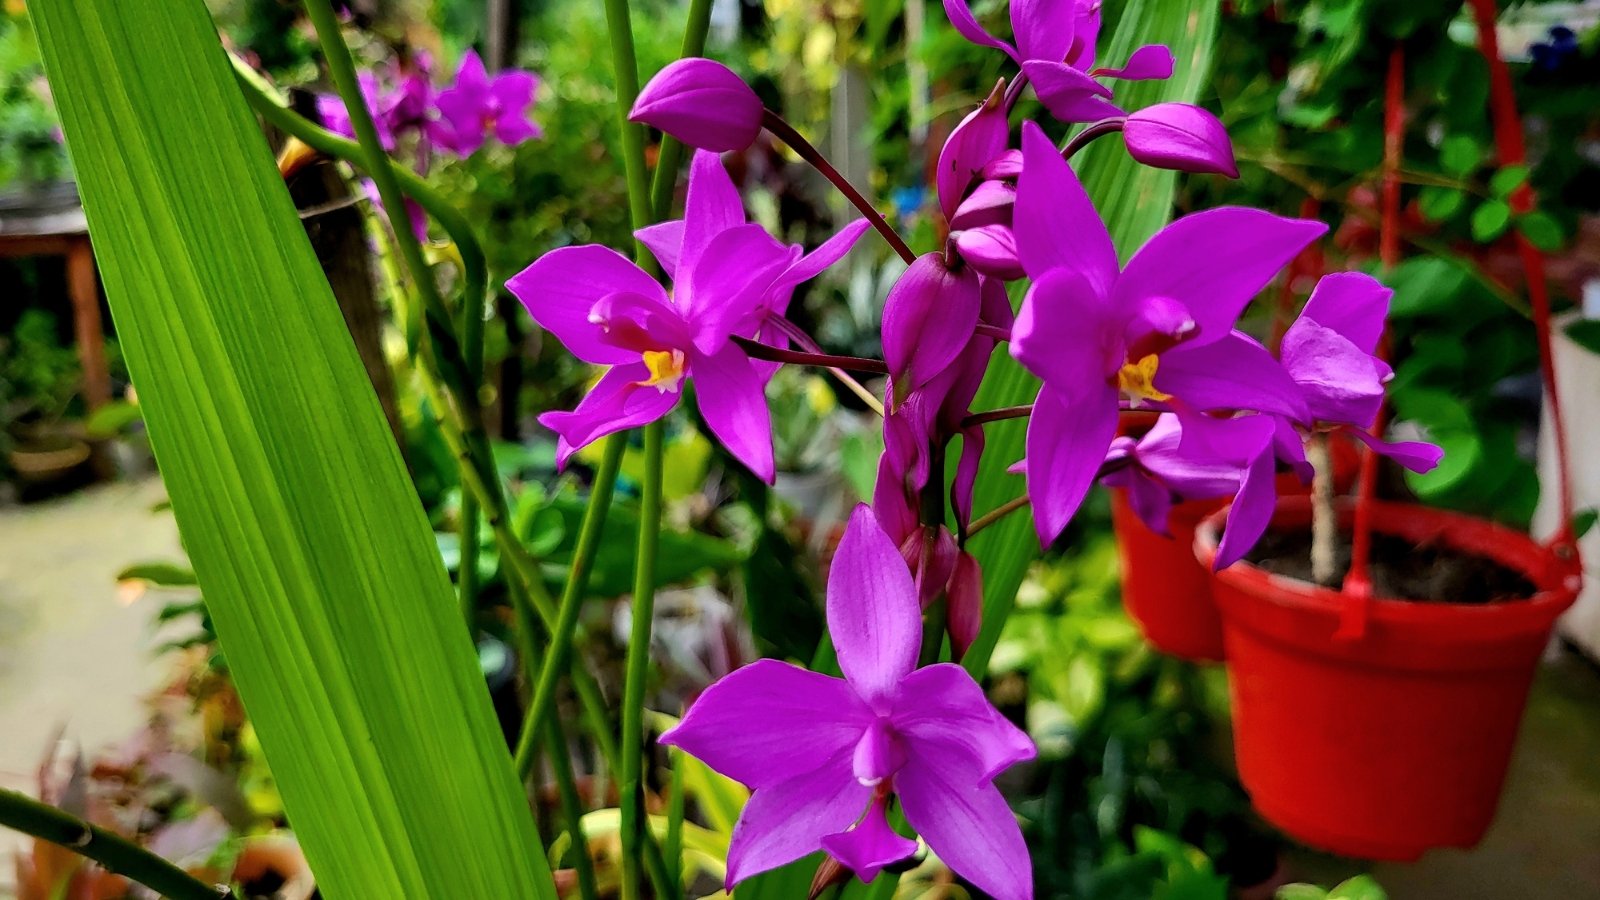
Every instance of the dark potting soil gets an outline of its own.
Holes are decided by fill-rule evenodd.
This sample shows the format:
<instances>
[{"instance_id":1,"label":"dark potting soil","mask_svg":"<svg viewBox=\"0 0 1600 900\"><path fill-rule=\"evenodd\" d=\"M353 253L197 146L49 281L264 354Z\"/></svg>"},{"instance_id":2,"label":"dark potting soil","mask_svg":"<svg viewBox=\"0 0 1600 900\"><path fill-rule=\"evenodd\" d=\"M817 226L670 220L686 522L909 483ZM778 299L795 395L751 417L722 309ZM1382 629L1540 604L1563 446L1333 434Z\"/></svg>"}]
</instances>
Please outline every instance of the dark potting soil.
<instances>
[{"instance_id":1,"label":"dark potting soil","mask_svg":"<svg viewBox=\"0 0 1600 900\"><path fill-rule=\"evenodd\" d=\"M1520 573L1494 561L1430 542L1416 543L1393 535L1373 534L1370 566L1375 596L1433 603L1481 604L1528 599L1536 592L1535 586ZM1309 530L1269 531L1246 557L1249 562L1268 572L1311 582L1311 535ZM1336 559L1339 581L1347 573L1351 557L1350 535L1341 533Z\"/></svg>"}]
</instances>

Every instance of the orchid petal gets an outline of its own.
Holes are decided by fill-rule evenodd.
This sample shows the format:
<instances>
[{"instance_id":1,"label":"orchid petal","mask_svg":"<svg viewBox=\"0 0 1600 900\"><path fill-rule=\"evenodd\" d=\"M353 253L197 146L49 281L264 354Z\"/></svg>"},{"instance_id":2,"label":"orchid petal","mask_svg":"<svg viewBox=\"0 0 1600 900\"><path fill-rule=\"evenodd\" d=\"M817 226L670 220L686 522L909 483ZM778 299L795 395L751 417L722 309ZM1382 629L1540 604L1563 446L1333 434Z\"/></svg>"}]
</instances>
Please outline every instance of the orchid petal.
<instances>
[{"instance_id":1,"label":"orchid petal","mask_svg":"<svg viewBox=\"0 0 1600 900\"><path fill-rule=\"evenodd\" d=\"M1077 396L1063 395L1047 383L1039 392L1029 424L1026 440L1028 493L1032 502L1036 528L1042 544L1049 545L1064 531L1093 482L1115 434L1118 416L1116 390L1108 385L1092 388Z\"/></svg>"},{"instance_id":2,"label":"orchid petal","mask_svg":"<svg viewBox=\"0 0 1600 900\"><path fill-rule=\"evenodd\" d=\"M1152 80L1162 80L1170 78L1174 72L1175 59L1171 49L1164 45L1144 45L1135 50L1121 68L1101 68L1093 70L1090 74L1099 77L1106 77L1129 81Z\"/></svg>"},{"instance_id":3,"label":"orchid petal","mask_svg":"<svg viewBox=\"0 0 1600 900\"><path fill-rule=\"evenodd\" d=\"M1123 138L1130 155L1138 162L1153 167L1202 174L1219 174L1236 179L1239 174L1230 139L1220 121L1208 111L1193 105L1177 103L1161 103L1136 111L1129 116L1123 127Z\"/></svg>"},{"instance_id":4,"label":"orchid petal","mask_svg":"<svg viewBox=\"0 0 1600 900\"><path fill-rule=\"evenodd\" d=\"M962 667L953 663L940 663L918 669L900 683L890 720L907 744L908 755L914 758L937 754L964 756L967 763L962 767L969 781L988 782L1013 764L1034 758L1037 752L1031 739L996 710L972 676Z\"/></svg>"},{"instance_id":5,"label":"orchid petal","mask_svg":"<svg viewBox=\"0 0 1600 900\"><path fill-rule=\"evenodd\" d=\"M975 484L985 444L984 430L980 425L961 431L962 447L951 489L951 506L957 522L965 529L970 524Z\"/></svg>"},{"instance_id":6,"label":"orchid petal","mask_svg":"<svg viewBox=\"0 0 1600 900\"><path fill-rule=\"evenodd\" d=\"M689 238L687 234L675 302L693 328L695 346L703 353L716 353L725 345L732 334L742 332L762 311L762 302L778 274L794 261L791 249L779 243L761 225L749 224L725 230L711 238L692 264L688 261Z\"/></svg>"},{"instance_id":7,"label":"orchid petal","mask_svg":"<svg viewBox=\"0 0 1600 900\"><path fill-rule=\"evenodd\" d=\"M692 705L679 723L661 736L660 743L681 748L719 773L759 790L814 771L818 761L850 752L875 717L842 679L815 673L782 661L763 659L736 670L709 686Z\"/></svg>"},{"instance_id":8,"label":"orchid petal","mask_svg":"<svg viewBox=\"0 0 1600 900\"><path fill-rule=\"evenodd\" d=\"M1280 363L1259 343L1241 332L1231 332L1219 340L1198 345L1192 342L1181 344L1162 354L1153 380L1155 389L1180 399L1184 404L1203 411L1228 410L1249 410L1285 416L1304 421L1308 416L1307 406L1300 387Z\"/></svg>"},{"instance_id":9,"label":"orchid petal","mask_svg":"<svg viewBox=\"0 0 1600 900\"><path fill-rule=\"evenodd\" d=\"M971 779L964 754L931 753L914 756L896 777L896 792L901 799L906 818L946 865L996 900L1031 900L1033 881L1027 848L1013 813L995 786Z\"/></svg>"},{"instance_id":10,"label":"orchid petal","mask_svg":"<svg viewBox=\"0 0 1600 900\"><path fill-rule=\"evenodd\" d=\"M1123 356L1107 333L1112 313L1104 296L1076 271L1068 269L1053 269L1036 279L1024 299L1011 331L1009 352L1031 372L1063 391L1081 392L1107 383Z\"/></svg>"},{"instance_id":11,"label":"orchid petal","mask_svg":"<svg viewBox=\"0 0 1600 900\"><path fill-rule=\"evenodd\" d=\"M884 358L899 395L922 386L946 369L966 346L976 329L981 301L979 275L968 267L955 272L947 268L940 254L928 254L919 258L904 272L891 289L885 303L881 326Z\"/></svg>"},{"instance_id":12,"label":"orchid petal","mask_svg":"<svg viewBox=\"0 0 1600 900\"><path fill-rule=\"evenodd\" d=\"M962 658L981 633L983 607L983 589L981 568L975 557L962 550L958 557L947 588L947 626L956 660Z\"/></svg>"},{"instance_id":13,"label":"orchid petal","mask_svg":"<svg viewBox=\"0 0 1600 900\"><path fill-rule=\"evenodd\" d=\"M485 65L476 51L469 49L463 56L458 67L455 79L455 87L469 94L484 94L490 85Z\"/></svg>"},{"instance_id":14,"label":"orchid petal","mask_svg":"<svg viewBox=\"0 0 1600 900\"><path fill-rule=\"evenodd\" d=\"M871 789L860 784L852 774L849 749L827 758L814 771L753 792L733 830L728 849L726 884L731 886L757 874L783 866L821 849L823 837L850 829L871 798Z\"/></svg>"},{"instance_id":15,"label":"orchid petal","mask_svg":"<svg viewBox=\"0 0 1600 900\"><path fill-rule=\"evenodd\" d=\"M983 180L962 201L948 221L952 230L962 230L988 225L1011 225L1016 197L1015 184L997 180Z\"/></svg>"},{"instance_id":16,"label":"orchid petal","mask_svg":"<svg viewBox=\"0 0 1600 900\"><path fill-rule=\"evenodd\" d=\"M1073 45L1066 59L1068 64L1081 70L1087 71L1093 68L1096 58L1098 35L1102 26L1101 3L1094 0L1079 0L1076 4L1077 19L1075 24Z\"/></svg>"},{"instance_id":17,"label":"orchid petal","mask_svg":"<svg viewBox=\"0 0 1600 900\"><path fill-rule=\"evenodd\" d=\"M1322 222L1284 218L1255 208L1223 207L1185 216L1160 231L1133 256L1112 291L1113 302L1122 307L1141 297L1160 296L1177 300L1189 308L1199 327L1190 344L1220 340L1229 334L1243 309L1287 263L1328 229Z\"/></svg>"},{"instance_id":18,"label":"orchid petal","mask_svg":"<svg viewBox=\"0 0 1600 900\"><path fill-rule=\"evenodd\" d=\"M984 167L1007 149L1010 132L1007 111L1004 104L1004 82L995 87L984 103L967 115L950 134L940 152L936 173L936 187L942 213L949 221L974 180Z\"/></svg>"},{"instance_id":19,"label":"orchid petal","mask_svg":"<svg viewBox=\"0 0 1600 900\"><path fill-rule=\"evenodd\" d=\"M823 849L854 873L861 882L872 882L883 867L908 858L917 851L917 842L894 832L887 821L884 803L874 799L863 820L848 831L824 836L821 841Z\"/></svg>"},{"instance_id":20,"label":"orchid petal","mask_svg":"<svg viewBox=\"0 0 1600 900\"><path fill-rule=\"evenodd\" d=\"M639 94L629 115L629 121L646 124L697 148L720 152L741 150L753 144L761 131L764 107L759 97L741 78L725 66L708 59L691 56L668 64L650 80Z\"/></svg>"},{"instance_id":21,"label":"orchid petal","mask_svg":"<svg viewBox=\"0 0 1600 900\"><path fill-rule=\"evenodd\" d=\"M854 510L833 560L827 586L826 617L842 672L859 695L876 709L890 702L899 683L914 670L921 639L921 617L914 582L896 546L883 531L869 508L862 504Z\"/></svg>"},{"instance_id":22,"label":"orchid petal","mask_svg":"<svg viewBox=\"0 0 1600 900\"><path fill-rule=\"evenodd\" d=\"M1180 417L1172 413L1165 413L1158 417L1156 425L1138 441L1135 450L1138 466L1152 476L1167 489L1185 499L1209 499L1229 495L1237 491L1241 475L1240 462L1199 453L1196 447L1184 445Z\"/></svg>"},{"instance_id":23,"label":"orchid petal","mask_svg":"<svg viewBox=\"0 0 1600 900\"><path fill-rule=\"evenodd\" d=\"M1362 429L1350 428L1345 430L1354 435L1375 452L1394 460L1399 465L1415 473L1425 473L1434 469L1442 458L1443 452L1441 448L1431 443L1414 441L1388 442L1374 436Z\"/></svg>"},{"instance_id":24,"label":"orchid petal","mask_svg":"<svg viewBox=\"0 0 1600 900\"><path fill-rule=\"evenodd\" d=\"M696 150L691 161L685 209L683 238L679 261L686 271L692 269L711 240L723 232L746 224L746 217L739 191L732 181L718 154L703 150Z\"/></svg>"},{"instance_id":25,"label":"orchid petal","mask_svg":"<svg viewBox=\"0 0 1600 900\"><path fill-rule=\"evenodd\" d=\"M1111 101L1112 91L1081 70L1062 62L1029 61L1022 64L1023 71L1029 79L1041 104L1059 121L1066 123L1092 122L1124 115L1124 111Z\"/></svg>"},{"instance_id":26,"label":"orchid petal","mask_svg":"<svg viewBox=\"0 0 1600 900\"><path fill-rule=\"evenodd\" d=\"M1017 51L1011 45L992 36L977 22L970 9L967 0L943 0L943 5L949 20L958 33L974 44L1002 50L1015 59L1019 57Z\"/></svg>"},{"instance_id":27,"label":"orchid petal","mask_svg":"<svg viewBox=\"0 0 1600 900\"><path fill-rule=\"evenodd\" d=\"M1025 59L1064 60L1074 41L1078 4L1069 0L1011 0L1009 12L1019 55Z\"/></svg>"},{"instance_id":28,"label":"orchid petal","mask_svg":"<svg viewBox=\"0 0 1600 900\"><path fill-rule=\"evenodd\" d=\"M707 425L726 449L764 482L771 484L775 476L770 414L765 395L763 381L743 349L731 343L715 354L693 353L690 369L696 383L695 398Z\"/></svg>"},{"instance_id":29,"label":"orchid petal","mask_svg":"<svg viewBox=\"0 0 1600 900\"><path fill-rule=\"evenodd\" d=\"M1025 275L1017 256L1016 243L1012 229L1006 225L995 224L954 232L950 235L962 258L981 274L1007 281L1021 279Z\"/></svg>"},{"instance_id":30,"label":"orchid petal","mask_svg":"<svg viewBox=\"0 0 1600 900\"><path fill-rule=\"evenodd\" d=\"M638 360L636 356L600 341L600 331L589 319L590 312L600 299L614 293L633 293L666 301L665 293L656 281L616 251L599 245L582 245L551 250L506 282L507 289L518 298L538 325L551 334L579 359L596 364L613 364Z\"/></svg>"},{"instance_id":31,"label":"orchid petal","mask_svg":"<svg viewBox=\"0 0 1600 900\"><path fill-rule=\"evenodd\" d=\"M809 253L802 256L778 277L773 289L775 293L783 293L781 304L775 303L770 311L781 316L784 312L788 301L787 289L814 278L844 258L872 225L863 217L849 223Z\"/></svg>"},{"instance_id":32,"label":"orchid petal","mask_svg":"<svg viewBox=\"0 0 1600 900\"><path fill-rule=\"evenodd\" d=\"M675 279L681 255L685 232L685 222L681 220L671 220L635 230L634 235L654 256L669 279Z\"/></svg>"},{"instance_id":33,"label":"orchid petal","mask_svg":"<svg viewBox=\"0 0 1600 900\"><path fill-rule=\"evenodd\" d=\"M1131 472L1126 485L1128 501L1131 509L1144 525L1152 531L1163 536L1171 537L1169 521L1172 504L1172 491L1161 481L1141 471Z\"/></svg>"},{"instance_id":34,"label":"orchid petal","mask_svg":"<svg viewBox=\"0 0 1600 900\"><path fill-rule=\"evenodd\" d=\"M1249 466L1241 482L1239 491L1228 512L1226 525L1213 566L1214 570L1220 570L1242 558L1258 542L1270 523L1276 507L1276 492L1274 458L1271 453L1262 453Z\"/></svg>"},{"instance_id":35,"label":"orchid petal","mask_svg":"<svg viewBox=\"0 0 1600 900\"><path fill-rule=\"evenodd\" d=\"M1301 313L1301 320L1309 319L1340 334L1361 350L1369 354L1375 353L1383 332L1393 291L1366 273L1341 272L1325 275L1319 280Z\"/></svg>"},{"instance_id":36,"label":"orchid petal","mask_svg":"<svg viewBox=\"0 0 1600 900\"><path fill-rule=\"evenodd\" d=\"M1052 269L1066 269L1077 273L1100 294L1106 294L1117 277L1118 263L1112 240L1077 176L1038 126L1030 122L1023 124L1024 169L1020 177L1013 224L1019 255L1028 274L1036 280Z\"/></svg>"},{"instance_id":37,"label":"orchid petal","mask_svg":"<svg viewBox=\"0 0 1600 900\"><path fill-rule=\"evenodd\" d=\"M1323 422L1348 424L1363 428L1370 426L1377 417L1384 401L1384 381L1389 374L1387 366L1379 367L1379 361L1333 329L1302 315L1285 333L1280 352L1284 368L1304 394L1311 419Z\"/></svg>"},{"instance_id":38,"label":"orchid petal","mask_svg":"<svg viewBox=\"0 0 1600 900\"><path fill-rule=\"evenodd\" d=\"M642 363L614 366L604 374L574 410L547 412L538 417L539 423L558 433L557 466L563 468L572 453L603 436L652 422L666 415L678 401L679 393L662 391L642 384L651 376L649 371Z\"/></svg>"}]
</instances>

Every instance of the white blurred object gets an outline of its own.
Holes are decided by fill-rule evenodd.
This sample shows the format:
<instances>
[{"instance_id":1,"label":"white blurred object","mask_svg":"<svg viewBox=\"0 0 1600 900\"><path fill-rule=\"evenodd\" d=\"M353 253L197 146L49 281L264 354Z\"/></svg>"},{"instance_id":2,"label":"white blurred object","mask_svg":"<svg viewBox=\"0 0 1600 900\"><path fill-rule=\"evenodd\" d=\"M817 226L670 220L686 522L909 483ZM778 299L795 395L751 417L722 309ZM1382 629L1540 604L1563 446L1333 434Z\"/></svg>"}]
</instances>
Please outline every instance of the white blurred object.
<instances>
[{"instance_id":1,"label":"white blurred object","mask_svg":"<svg viewBox=\"0 0 1600 900\"><path fill-rule=\"evenodd\" d=\"M1569 340L1564 328L1579 317L1570 313L1554 320L1552 340L1558 390L1565 401L1563 405L1572 478L1573 506L1577 513L1600 507L1600 456L1584 452L1584 448L1600 446L1600 409L1591 400L1600 394L1600 356ZM1591 659L1600 660L1600 525L1586 533L1579 542L1584 572L1584 585L1576 602L1557 624L1559 633L1579 646ZM1547 397L1540 426L1538 459L1541 493L1532 523L1535 536L1546 539L1560 528L1559 478ZM1585 288L1583 313L1591 313L1600 302L1600 283L1591 281Z\"/></svg>"}]
</instances>

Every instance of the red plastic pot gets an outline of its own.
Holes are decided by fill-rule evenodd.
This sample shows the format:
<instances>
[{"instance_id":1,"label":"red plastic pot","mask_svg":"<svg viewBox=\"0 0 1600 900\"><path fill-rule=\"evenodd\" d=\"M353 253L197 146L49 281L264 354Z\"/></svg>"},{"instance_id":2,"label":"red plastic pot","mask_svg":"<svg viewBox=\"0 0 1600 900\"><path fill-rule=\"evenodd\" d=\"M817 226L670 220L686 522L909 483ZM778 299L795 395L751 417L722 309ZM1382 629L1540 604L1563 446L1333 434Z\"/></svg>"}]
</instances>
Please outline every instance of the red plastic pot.
<instances>
[{"instance_id":1,"label":"red plastic pot","mask_svg":"<svg viewBox=\"0 0 1600 900\"><path fill-rule=\"evenodd\" d=\"M1217 662L1223 660L1224 648L1221 620L1211 594L1210 573L1193 557L1194 528L1204 518L1224 506L1225 500L1190 501L1173 505L1169 518L1170 538L1148 529L1132 510L1124 489L1112 489L1112 517L1121 569L1121 589L1125 609L1138 625L1146 639L1161 652L1195 662Z\"/></svg>"},{"instance_id":2,"label":"red plastic pot","mask_svg":"<svg viewBox=\"0 0 1600 900\"><path fill-rule=\"evenodd\" d=\"M1169 515L1170 538L1151 530L1134 514L1124 489L1112 489L1112 520L1118 546L1124 607L1149 642L1162 653L1194 662L1221 662L1225 655L1222 623L1213 600L1209 568L1194 557L1194 531L1201 520L1226 506L1226 498L1175 503ZM1360 458L1346 440L1333 443L1336 490L1346 491L1355 479ZM1278 496L1306 495L1310 489L1293 475L1286 473L1277 477ZM1133 430L1125 423L1124 432Z\"/></svg>"},{"instance_id":3,"label":"red plastic pot","mask_svg":"<svg viewBox=\"0 0 1600 900\"><path fill-rule=\"evenodd\" d=\"M1432 847L1474 847L1493 817L1535 667L1557 616L1574 601L1578 576L1528 536L1475 518L1412 505L1374 502L1374 529L1415 543L1434 542L1496 561L1521 573L1538 588L1533 597L1478 606L1373 598L1363 637L1337 641L1333 636L1350 596L1238 563L1217 574L1212 589L1223 619L1239 774L1257 809L1272 822L1309 845L1357 858L1411 860ZM1274 529L1310 528L1309 498L1280 499ZM1219 511L1196 529L1195 554L1209 566L1224 517ZM1340 510L1346 526L1354 508Z\"/></svg>"}]
</instances>

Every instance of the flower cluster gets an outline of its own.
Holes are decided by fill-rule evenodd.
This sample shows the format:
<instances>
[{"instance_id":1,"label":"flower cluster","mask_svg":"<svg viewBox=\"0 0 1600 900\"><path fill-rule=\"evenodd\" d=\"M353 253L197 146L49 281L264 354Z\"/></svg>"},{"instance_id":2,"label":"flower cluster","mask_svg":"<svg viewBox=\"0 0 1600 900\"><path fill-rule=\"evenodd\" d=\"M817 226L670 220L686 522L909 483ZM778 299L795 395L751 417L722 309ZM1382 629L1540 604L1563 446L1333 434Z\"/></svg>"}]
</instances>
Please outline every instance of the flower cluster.
<instances>
[{"instance_id":1,"label":"flower cluster","mask_svg":"<svg viewBox=\"0 0 1600 900\"><path fill-rule=\"evenodd\" d=\"M423 53L376 71L362 71L358 76L361 93L384 149L392 153L404 147L410 150L416 170L425 175L436 152L468 157L481 148L491 137L509 147L541 136L540 127L529 118L539 80L535 74L521 70L509 70L490 76L476 51L467 51L451 84L442 88L434 87L431 57ZM324 128L348 138L355 138L348 109L337 93L318 96L317 109ZM426 238L426 219L419 206L407 200L412 227L419 240ZM363 188L378 207L375 185L364 180Z\"/></svg>"},{"instance_id":2,"label":"flower cluster","mask_svg":"<svg viewBox=\"0 0 1600 900\"><path fill-rule=\"evenodd\" d=\"M615 252L595 245L554 250L508 282L535 320L580 358L607 369L578 408L541 417L560 437L560 459L600 436L655 420L671 411L690 382L706 425L732 456L769 481L775 473L764 383L782 361L885 373L883 450L872 505L853 514L827 584L827 620L844 680L765 660L712 685L664 739L755 789L729 847L729 884L822 849L863 881L913 854L917 845L890 825L892 808L959 875L1000 900L1033 896L1020 829L992 784L996 773L1033 755L1029 741L995 711L963 669L937 659L942 627L958 660L982 631L983 576L966 540L1005 509L974 519L973 496L989 421L1029 416L1021 473L1041 544L1057 540L1096 481L1127 490L1136 513L1161 532L1174 499L1234 497L1218 566L1234 562L1261 537L1273 513L1278 468L1311 478L1304 443L1319 433L1345 431L1416 472L1438 463L1437 447L1372 437L1391 371L1378 354L1390 292L1370 276L1346 272L1325 277L1275 352L1236 327L1247 305L1288 263L1325 234L1324 224L1248 208L1220 207L1182 216L1137 248L1117 246L1069 161L1087 142L1117 134L1133 160L1149 166L1232 177L1238 174L1226 129L1205 109L1173 102L1125 111L1107 81L1170 78L1174 60L1167 47L1147 46L1108 67L1097 60L1099 0L1011 0L1012 42L988 34L962 0L943 0L950 22L970 41L1005 52L1019 68L955 127L939 155L934 188L946 226L940 248L920 256L731 70L708 59L683 59L664 68L641 92L631 117L695 147L684 218L638 232L673 286L670 290ZM808 255L747 222L738 194L716 154L747 148L766 128L826 174L866 215ZM870 224L908 264L884 301L881 362L825 355L785 314L793 287L838 261ZM1042 384L1031 407L972 411L993 354L1002 346ZM1016 101L1030 88L1058 124L1082 126L1058 146L1038 122L1012 123ZM1118 436L1121 413L1135 408L1160 413L1148 434ZM1007 284L1027 282L1014 310Z\"/></svg>"}]
</instances>

